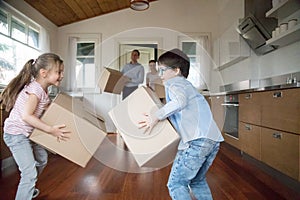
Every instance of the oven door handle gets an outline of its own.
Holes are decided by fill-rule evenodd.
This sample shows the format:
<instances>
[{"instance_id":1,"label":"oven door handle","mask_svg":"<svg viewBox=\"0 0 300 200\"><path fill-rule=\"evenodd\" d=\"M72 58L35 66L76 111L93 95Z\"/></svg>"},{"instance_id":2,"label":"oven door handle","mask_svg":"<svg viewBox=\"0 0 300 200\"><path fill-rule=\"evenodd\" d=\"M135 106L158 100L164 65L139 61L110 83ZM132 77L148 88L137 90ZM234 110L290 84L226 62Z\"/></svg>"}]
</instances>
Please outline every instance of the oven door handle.
<instances>
[{"instance_id":1,"label":"oven door handle","mask_svg":"<svg viewBox=\"0 0 300 200\"><path fill-rule=\"evenodd\" d=\"M229 106L238 107L239 105L240 104L230 103L223 103L220 105L225 106Z\"/></svg>"}]
</instances>

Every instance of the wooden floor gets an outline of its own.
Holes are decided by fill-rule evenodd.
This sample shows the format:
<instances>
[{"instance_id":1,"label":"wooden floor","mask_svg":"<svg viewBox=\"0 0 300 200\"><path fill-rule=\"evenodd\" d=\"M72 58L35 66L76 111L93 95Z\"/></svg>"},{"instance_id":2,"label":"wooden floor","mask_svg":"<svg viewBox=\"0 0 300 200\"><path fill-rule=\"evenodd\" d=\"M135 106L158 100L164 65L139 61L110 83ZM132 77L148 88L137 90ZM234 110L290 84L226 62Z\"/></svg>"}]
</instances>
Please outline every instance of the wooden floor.
<instances>
[{"instance_id":1,"label":"wooden floor","mask_svg":"<svg viewBox=\"0 0 300 200\"><path fill-rule=\"evenodd\" d=\"M37 186L41 192L37 200L132 200L166 200L170 199L166 185L171 165L161 169L146 173L129 173L116 170L105 165L93 157L85 168L82 168L59 156L59 155L49 154L49 162L45 170L38 179ZM291 189L266 173L251 162L240 155L239 151L233 148L226 143L222 143L220 150L215 161L207 174L207 178L215 200L258 200L262 199L271 200L281 199L292 200L300 199L300 187L295 189ZM0 200L10 200L14 198L19 178L19 174L16 167L11 167L2 171L0 179ZM115 144L119 145L115 135L110 135L109 138ZM125 155L123 161L129 163ZM128 158L130 162L134 162L132 158ZM113 161L114 156L110 157ZM294 191L298 189L298 192Z\"/></svg>"}]
</instances>

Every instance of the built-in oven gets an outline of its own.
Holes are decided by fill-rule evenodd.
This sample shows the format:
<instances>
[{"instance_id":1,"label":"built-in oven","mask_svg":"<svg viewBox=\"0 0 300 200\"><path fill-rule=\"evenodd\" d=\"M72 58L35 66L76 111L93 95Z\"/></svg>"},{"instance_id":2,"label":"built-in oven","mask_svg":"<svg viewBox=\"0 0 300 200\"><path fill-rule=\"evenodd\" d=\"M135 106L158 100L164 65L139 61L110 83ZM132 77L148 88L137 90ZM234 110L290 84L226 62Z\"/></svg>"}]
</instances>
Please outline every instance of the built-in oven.
<instances>
[{"instance_id":1,"label":"built-in oven","mask_svg":"<svg viewBox=\"0 0 300 200\"><path fill-rule=\"evenodd\" d=\"M239 106L238 95L236 94L229 94L225 96L224 101L222 104L222 106L224 106L225 117L224 122L223 130L222 130L224 134L237 138L239 137L238 130L238 118Z\"/></svg>"}]
</instances>

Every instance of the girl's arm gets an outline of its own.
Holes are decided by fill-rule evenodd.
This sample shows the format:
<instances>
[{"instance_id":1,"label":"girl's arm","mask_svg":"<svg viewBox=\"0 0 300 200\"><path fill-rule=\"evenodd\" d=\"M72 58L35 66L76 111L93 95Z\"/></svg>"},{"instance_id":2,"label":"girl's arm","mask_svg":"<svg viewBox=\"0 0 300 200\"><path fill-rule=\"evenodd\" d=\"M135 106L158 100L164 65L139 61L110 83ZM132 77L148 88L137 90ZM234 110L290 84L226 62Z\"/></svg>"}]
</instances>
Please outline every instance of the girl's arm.
<instances>
[{"instance_id":1,"label":"girl's arm","mask_svg":"<svg viewBox=\"0 0 300 200\"><path fill-rule=\"evenodd\" d=\"M47 124L40 119L34 115L34 112L37 106L38 106L39 100L37 96L33 94L29 94L27 101L25 102L24 111L22 115L22 120L34 127L46 132L60 139L64 140L69 138L69 135L70 131L63 129L66 126L63 124L59 125L51 126Z\"/></svg>"}]
</instances>

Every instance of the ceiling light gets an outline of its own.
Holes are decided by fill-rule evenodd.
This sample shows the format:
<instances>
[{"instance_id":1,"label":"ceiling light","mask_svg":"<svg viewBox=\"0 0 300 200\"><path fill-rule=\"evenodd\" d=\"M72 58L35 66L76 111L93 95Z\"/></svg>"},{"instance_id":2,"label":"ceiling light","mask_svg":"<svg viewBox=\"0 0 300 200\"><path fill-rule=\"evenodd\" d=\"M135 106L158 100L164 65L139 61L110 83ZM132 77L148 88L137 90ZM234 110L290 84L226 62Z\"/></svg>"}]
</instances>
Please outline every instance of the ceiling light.
<instances>
[{"instance_id":1,"label":"ceiling light","mask_svg":"<svg viewBox=\"0 0 300 200\"><path fill-rule=\"evenodd\" d=\"M149 8L149 4L148 0L131 0L130 3L130 7L134 10L138 11L142 11L147 9Z\"/></svg>"}]
</instances>

